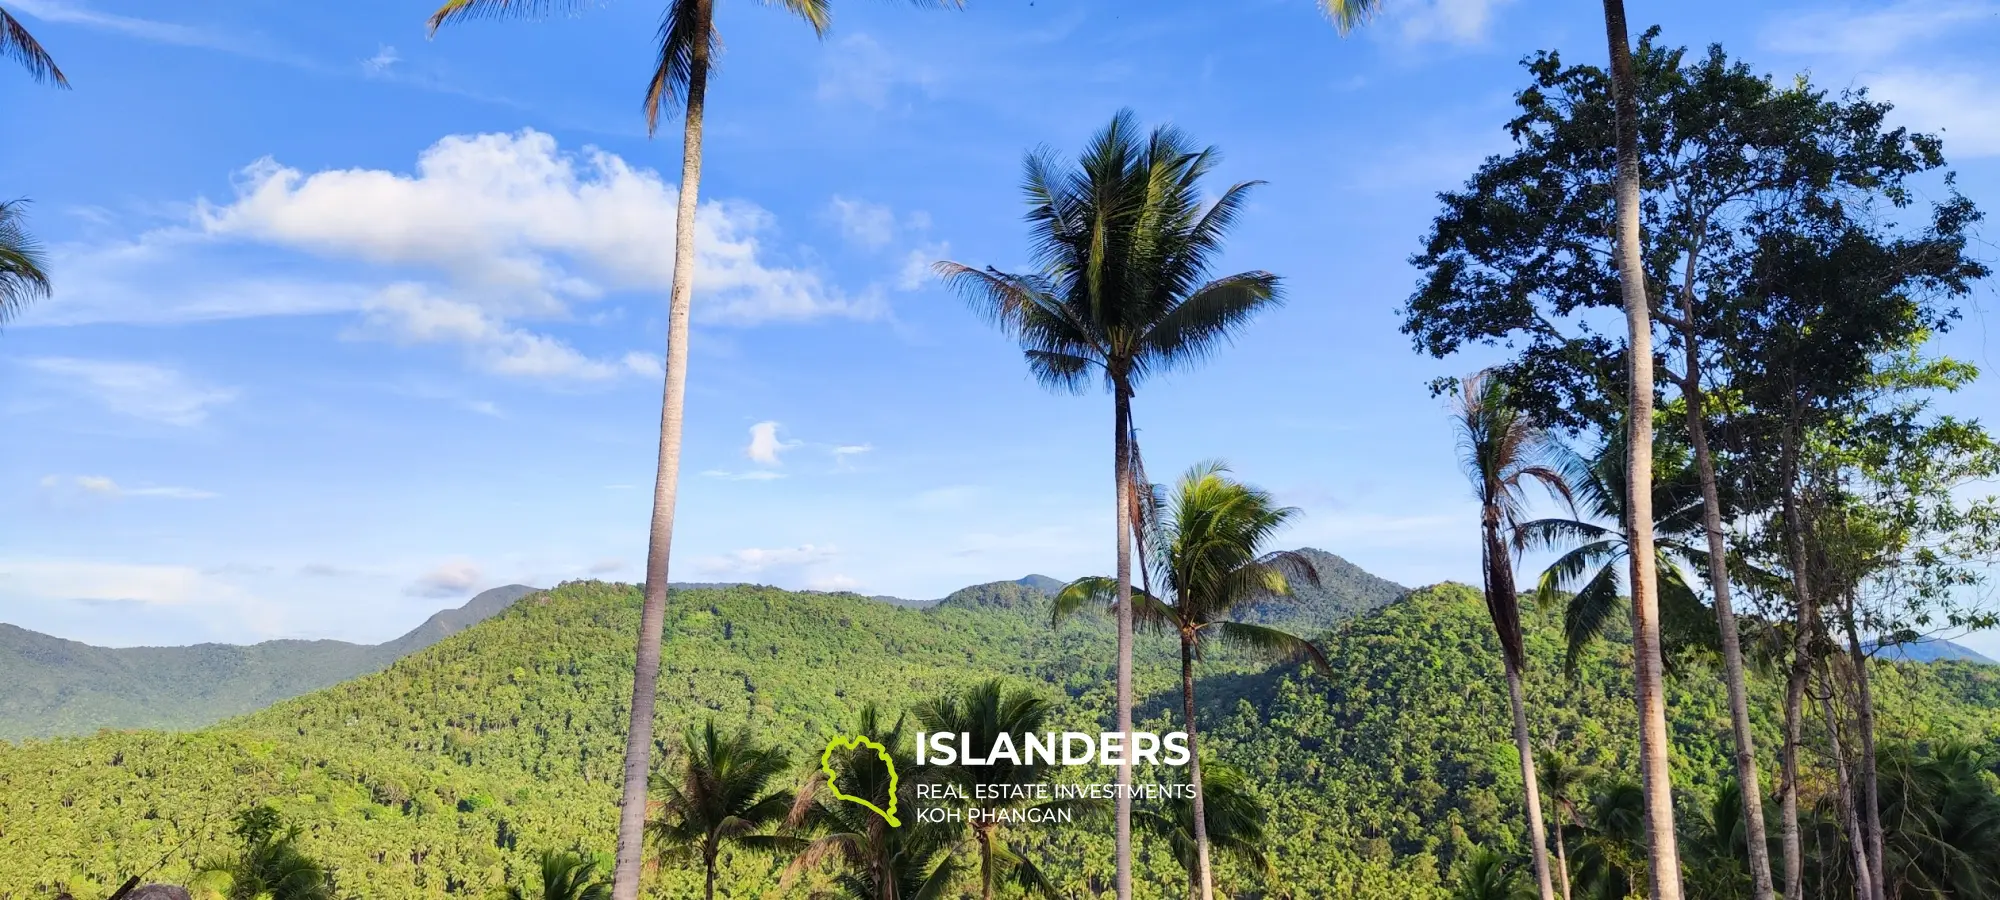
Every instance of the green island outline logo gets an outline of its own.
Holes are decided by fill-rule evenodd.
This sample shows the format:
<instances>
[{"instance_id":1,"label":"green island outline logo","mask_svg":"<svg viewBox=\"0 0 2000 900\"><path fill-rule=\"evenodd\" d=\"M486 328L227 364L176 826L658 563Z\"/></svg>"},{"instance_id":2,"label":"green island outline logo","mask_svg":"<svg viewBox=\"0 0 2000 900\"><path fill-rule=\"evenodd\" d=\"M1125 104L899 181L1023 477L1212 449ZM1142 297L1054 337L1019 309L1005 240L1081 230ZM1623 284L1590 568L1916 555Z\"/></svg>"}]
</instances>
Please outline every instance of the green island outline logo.
<instances>
[{"instance_id":1,"label":"green island outline logo","mask_svg":"<svg viewBox=\"0 0 2000 900\"><path fill-rule=\"evenodd\" d=\"M900 820L896 817L898 776L893 760L884 745L859 735L834 737L823 752L820 767L827 780L827 787L835 798L859 804L881 816L891 827L900 827ZM856 750L863 746L872 749L887 767L889 774L889 804L886 811L868 800L844 793L837 788L836 776L831 763L831 755L838 748Z\"/></svg>"}]
</instances>

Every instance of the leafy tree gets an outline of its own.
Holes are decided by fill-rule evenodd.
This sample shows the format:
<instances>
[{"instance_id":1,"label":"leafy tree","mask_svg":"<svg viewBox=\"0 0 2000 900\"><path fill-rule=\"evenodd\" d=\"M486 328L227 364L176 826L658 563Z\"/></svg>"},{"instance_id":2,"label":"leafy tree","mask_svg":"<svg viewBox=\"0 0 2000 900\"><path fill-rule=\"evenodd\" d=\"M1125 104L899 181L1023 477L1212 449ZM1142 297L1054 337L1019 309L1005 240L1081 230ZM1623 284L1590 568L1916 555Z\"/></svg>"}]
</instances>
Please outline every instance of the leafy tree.
<instances>
[{"instance_id":1,"label":"leafy tree","mask_svg":"<svg viewBox=\"0 0 2000 900\"><path fill-rule=\"evenodd\" d=\"M1452 900L1519 900L1533 894L1522 884L1518 867L1504 856L1490 849L1480 848L1467 858L1461 868L1456 885L1451 894Z\"/></svg>"},{"instance_id":2,"label":"leafy tree","mask_svg":"<svg viewBox=\"0 0 2000 900\"><path fill-rule=\"evenodd\" d=\"M676 234L668 314L668 333L657 471L647 556L644 616L640 632L627 738L613 883L615 900L636 900L639 888L656 689L659 669L682 438L692 286L694 272L697 199L700 181L706 92L711 68L719 44L713 22L714 0L670 0L659 27L657 61L643 101L649 137L657 130L662 112L677 108L684 113L683 158L677 199ZM578 12L591 4L582 0L446 0L427 22L431 34L446 23L477 17L539 14L558 7ZM829 0L780 0L780 4L823 37L830 23Z\"/></svg>"},{"instance_id":3,"label":"leafy tree","mask_svg":"<svg viewBox=\"0 0 2000 900\"><path fill-rule=\"evenodd\" d=\"M1226 232L1239 215L1251 184L1242 182L1225 189L1213 203L1203 203L1201 184L1219 161L1214 148L1197 149L1179 130L1162 126L1143 136L1130 111L1122 111L1090 142L1073 170L1047 151L1029 154L1024 185L1037 272L1017 273L939 262L936 271L995 324L1019 341L1032 374L1046 386L1080 392L1098 375L1114 396L1114 474L1117 562L1117 652L1116 731L1132 731L1131 514L1131 402L1135 388L1154 373L1196 363L1217 349L1255 314L1279 301L1278 276L1256 270L1209 280ZM1131 900L1131 799L1121 791L1116 818L1117 900ZM1131 785L1130 761L1118 768L1118 784Z\"/></svg>"},{"instance_id":4,"label":"leafy tree","mask_svg":"<svg viewBox=\"0 0 2000 900\"><path fill-rule=\"evenodd\" d=\"M233 857L210 862L202 867L202 876L219 876L227 881L226 897L230 900L335 900L337 890L333 876L327 869L296 846L302 831L298 825L285 826L278 812L270 806L255 806L238 814L232 833L242 842L242 849Z\"/></svg>"},{"instance_id":5,"label":"leafy tree","mask_svg":"<svg viewBox=\"0 0 2000 900\"><path fill-rule=\"evenodd\" d=\"M48 298L51 289L46 270L46 260L39 244L26 229L22 207L25 201L0 201L0 325L16 316L31 300ZM6 27L12 20L6 20L4 10L0 10L0 27Z\"/></svg>"},{"instance_id":6,"label":"leafy tree","mask_svg":"<svg viewBox=\"0 0 2000 900\"><path fill-rule=\"evenodd\" d=\"M1133 592L1134 616L1145 626L1174 633L1180 642L1183 712L1189 740L1193 814L1194 866L1191 872L1198 896L1205 900L1214 894L1203 795L1196 707L1194 664L1211 636L1280 659L1309 658L1324 671L1325 659L1310 642L1277 628L1227 620L1234 611L1258 601L1290 595L1288 573L1317 584L1313 563L1298 551L1260 552L1270 539L1298 511L1276 505L1269 493L1228 479L1226 466L1212 462L1196 465L1183 475L1170 499L1163 504L1148 489L1143 520L1157 524L1144 530L1162 596L1154 597L1147 591ZM1112 578L1088 577L1067 585L1052 604L1052 619L1058 622L1087 605L1116 606L1118 585Z\"/></svg>"},{"instance_id":7,"label":"leafy tree","mask_svg":"<svg viewBox=\"0 0 2000 900\"><path fill-rule=\"evenodd\" d=\"M1021 887L1053 898L1059 896L1053 886L1032 861L1010 849L1002 828L1001 812L1032 805L1022 794L992 789L1050 783L1057 767L1028 757L1016 760L996 760L984 765L964 765L962 761L946 768L945 778L964 787L970 800L966 809L972 835L978 847L980 864L979 879L982 899L991 900L997 880L1005 875ZM1048 702L1027 689L1006 692L998 678L977 684L961 694L949 694L923 702L915 709L915 716L933 731L961 735L974 748L992 748L1003 734L1017 750L1025 745L1026 736L1042 732L1052 712ZM1078 805L1072 800L1050 800L1032 804L1050 809Z\"/></svg>"},{"instance_id":8,"label":"leafy tree","mask_svg":"<svg viewBox=\"0 0 2000 900\"><path fill-rule=\"evenodd\" d=\"M769 785L789 768L789 759L781 749L758 744L745 726L729 736L720 733L712 716L698 729L690 727L683 737L685 760L680 782L664 784L660 816L647 823L647 834L655 843L661 864L683 855L699 858L705 873L705 897L714 899L718 859L727 844L765 852L803 846L802 840L755 832L784 821L791 814L794 798L792 791L769 791Z\"/></svg>"},{"instance_id":9,"label":"leafy tree","mask_svg":"<svg viewBox=\"0 0 2000 900\"><path fill-rule=\"evenodd\" d=\"M1521 675L1526 660L1513 567L1514 552L1523 546L1526 488L1536 482L1556 497L1570 501L1570 487L1548 458L1552 445L1547 435L1519 408L1511 404L1507 384L1482 372L1465 379L1454 410L1462 466L1480 506L1482 561L1486 605L1500 643L1522 779L1532 867L1542 897L1553 897L1544 829Z\"/></svg>"},{"instance_id":10,"label":"leafy tree","mask_svg":"<svg viewBox=\"0 0 2000 900\"><path fill-rule=\"evenodd\" d=\"M944 823L927 823L911 815L897 827L890 827L880 815L858 804L819 794L827 787L823 775L815 773L808 781L790 824L812 830L816 835L785 871L787 884L805 872L831 862L835 869L834 886L849 900L942 900L961 873L953 854L959 843L958 829ZM882 809L888 809L893 791L898 807L914 809L915 779L897 779L892 772L917 772L913 759L905 748L905 721L899 717L893 726L883 728L878 709L872 702L862 708L855 733L889 749L893 769L872 752L855 754L853 762L839 772L837 787L845 795L867 799Z\"/></svg>"},{"instance_id":11,"label":"leafy tree","mask_svg":"<svg viewBox=\"0 0 2000 900\"><path fill-rule=\"evenodd\" d=\"M0 56L10 57L24 65L33 79L39 82L53 82L57 87L68 88L68 82L51 57L21 23L4 9L0 7Z\"/></svg>"},{"instance_id":12,"label":"leafy tree","mask_svg":"<svg viewBox=\"0 0 2000 900\"><path fill-rule=\"evenodd\" d=\"M543 852L539 860L540 892L532 895L515 886L511 886L505 891L506 900L608 900L610 886L595 877L597 862L578 853L548 850Z\"/></svg>"},{"instance_id":13,"label":"leafy tree","mask_svg":"<svg viewBox=\"0 0 2000 900\"><path fill-rule=\"evenodd\" d=\"M1196 797L1201 798L1206 840L1217 855L1228 857L1266 879L1275 874L1275 869L1266 851L1269 811L1255 793L1247 776L1238 768L1216 761L1199 767L1200 782L1197 791L1188 798L1170 797L1153 808L1138 812L1139 822L1157 837L1167 841L1174 857L1188 874L1190 898L1199 894Z\"/></svg>"}]
</instances>

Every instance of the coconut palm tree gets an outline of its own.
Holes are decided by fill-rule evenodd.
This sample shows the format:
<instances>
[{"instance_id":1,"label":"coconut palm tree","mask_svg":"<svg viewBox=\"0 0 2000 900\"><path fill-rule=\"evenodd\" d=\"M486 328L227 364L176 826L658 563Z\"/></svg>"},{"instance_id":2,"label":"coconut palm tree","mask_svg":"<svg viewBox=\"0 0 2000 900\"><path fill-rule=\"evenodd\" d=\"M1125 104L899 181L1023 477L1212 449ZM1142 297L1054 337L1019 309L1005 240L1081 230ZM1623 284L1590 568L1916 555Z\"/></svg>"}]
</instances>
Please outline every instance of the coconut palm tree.
<instances>
[{"instance_id":1,"label":"coconut palm tree","mask_svg":"<svg viewBox=\"0 0 2000 900\"><path fill-rule=\"evenodd\" d=\"M12 58L27 68L31 78L39 82L50 82L60 88L69 88L66 78L46 51L21 23L4 9L0 7L0 56Z\"/></svg>"},{"instance_id":2,"label":"coconut palm tree","mask_svg":"<svg viewBox=\"0 0 2000 900\"><path fill-rule=\"evenodd\" d=\"M1195 824L1197 819L1194 797L1202 798L1205 839L1216 855L1225 856L1265 878L1276 873L1264 850L1268 811L1252 790L1247 776L1239 769L1218 761L1200 767L1198 789L1188 797L1172 796L1136 814L1147 831L1168 842L1171 852L1189 876L1189 898L1197 896L1201 884Z\"/></svg>"},{"instance_id":3,"label":"coconut palm tree","mask_svg":"<svg viewBox=\"0 0 2000 900\"><path fill-rule=\"evenodd\" d=\"M647 834L654 842L658 860L663 864L677 857L697 857L705 868L705 897L713 900L720 853L728 844L763 852L801 847L804 842L787 836L756 833L762 829L785 821L796 799L790 790L768 790L770 784L790 767L788 756L779 748L757 744L746 726L729 735L720 733L712 716L698 729L690 726L684 735L685 761L680 782L665 784L660 816L647 823Z\"/></svg>"},{"instance_id":4,"label":"coconut palm tree","mask_svg":"<svg viewBox=\"0 0 2000 900\"><path fill-rule=\"evenodd\" d=\"M578 853L549 850L542 853L539 860L540 892L535 894L525 892L516 886L507 887L504 895L507 900L606 900L609 894L609 885L595 877L597 862Z\"/></svg>"},{"instance_id":5,"label":"coconut palm tree","mask_svg":"<svg viewBox=\"0 0 2000 900\"><path fill-rule=\"evenodd\" d=\"M1652 314L1645 279L1641 229L1638 88L1623 0L1602 0L1614 104L1615 148L1613 205L1616 243L1615 258L1627 327L1627 503L1634 517L1629 528L1635 695L1638 710L1641 782L1645 800L1651 900L1681 900L1679 853L1676 845L1664 693L1660 603L1651 510L1652 452L1655 395ZM1344 35L1379 12L1388 0L1318 0ZM1759 883L1757 900L1772 900L1772 886Z\"/></svg>"},{"instance_id":6,"label":"coconut palm tree","mask_svg":"<svg viewBox=\"0 0 2000 900\"><path fill-rule=\"evenodd\" d=\"M1298 512L1293 508L1276 506L1270 494L1227 478L1228 468L1217 461L1198 464L1183 475L1170 500L1162 504L1153 488L1142 488L1141 520L1153 524L1142 532L1160 597L1147 590L1132 591L1133 614L1142 625L1175 633L1181 648L1183 711L1189 741L1191 782L1197 786L1193 796L1194 877L1200 900L1213 898L1213 881L1201 788L1209 782L1201 776L1193 667L1207 641L1216 638L1287 659L1308 658L1326 672L1326 659L1309 641L1275 628L1227 620L1232 611L1251 602L1290 595L1289 574L1317 584L1317 574L1309 559L1296 551L1259 552L1272 536ZM1087 606L1116 606L1118 585L1112 578L1087 577L1067 585L1052 604L1052 621L1058 622Z\"/></svg>"},{"instance_id":7,"label":"coconut palm tree","mask_svg":"<svg viewBox=\"0 0 2000 900\"><path fill-rule=\"evenodd\" d=\"M1519 525L1518 541L1527 549L1560 551L1561 555L1540 574L1533 595L1535 602L1545 609L1563 608L1567 650L1565 668L1572 673L1585 650L1620 615L1628 572L1630 547L1624 527L1626 500L1624 438L1614 433L1589 458L1563 447L1552 451L1571 495L1573 516L1538 519ZM1656 443L1656 470L1668 473L1653 485L1656 543L1663 624L1667 645L1716 645L1716 618L1702 603L1684 574L1707 559L1696 543L1703 529L1704 503L1698 477L1682 447Z\"/></svg>"},{"instance_id":8,"label":"coconut palm tree","mask_svg":"<svg viewBox=\"0 0 2000 900\"><path fill-rule=\"evenodd\" d=\"M1519 551L1525 512L1525 493L1530 483L1538 483L1554 496L1569 502L1570 487L1549 458L1553 444L1544 433L1511 403L1504 383L1482 371L1465 379L1455 405L1454 423L1458 431L1462 465L1480 506L1485 600L1501 646L1513 722L1513 732L1522 775L1533 871L1542 900L1554 900L1533 753L1529 738L1522 679L1526 660L1510 549Z\"/></svg>"},{"instance_id":9,"label":"coconut palm tree","mask_svg":"<svg viewBox=\"0 0 2000 900\"><path fill-rule=\"evenodd\" d=\"M697 205L707 85L718 44L713 22L714 0L669 0L658 34L657 60L645 94L644 108L649 136L657 130L662 114L677 109L684 114L683 153L677 203L676 234L668 313L668 333L658 458L630 720L626 744L617 849L613 875L613 900L637 900L652 743L654 698L660 662L683 425ZM584 0L447 0L427 21L432 36L445 23L480 17L541 14L560 9L576 13L593 4ZM831 18L828 0L778 0L777 4L804 20L819 36L825 35ZM932 4L957 6L962 0L930 0Z\"/></svg>"},{"instance_id":10,"label":"coconut palm tree","mask_svg":"<svg viewBox=\"0 0 2000 900\"><path fill-rule=\"evenodd\" d=\"M1031 803L1019 793L991 790L999 787L1050 783L1058 767L1029 757L1011 761L995 760L983 765L957 764L943 767L944 777L966 789L969 824L979 852L981 897L991 900L998 879L1004 874L1021 887L1053 898L1059 895L1034 863L1008 847L998 813L1024 807L1093 809L1089 801L1051 800ZM999 679L992 679L974 686L961 695L949 694L924 702L915 709L915 717L934 732L964 735L969 747L990 749L1003 734L1016 749L1024 747L1026 735L1041 733L1052 711L1049 702L1026 689L1005 692Z\"/></svg>"},{"instance_id":11,"label":"coconut palm tree","mask_svg":"<svg viewBox=\"0 0 2000 900\"><path fill-rule=\"evenodd\" d=\"M0 201L0 325L19 315L29 301L48 298L51 291L44 255L39 244L25 228L22 208L26 201Z\"/></svg>"},{"instance_id":12,"label":"coconut palm tree","mask_svg":"<svg viewBox=\"0 0 2000 900\"><path fill-rule=\"evenodd\" d=\"M1466 858L1459 872L1458 881L1451 893L1452 900L1519 900L1527 894L1520 881L1517 865L1498 852L1485 848L1477 848Z\"/></svg>"},{"instance_id":13,"label":"coconut palm tree","mask_svg":"<svg viewBox=\"0 0 2000 900\"><path fill-rule=\"evenodd\" d=\"M228 900L335 900L337 889L332 874L321 864L300 850L296 844L303 831L296 825L284 826L277 812L269 806L258 806L238 814L232 833L242 841L242 849L233 856L209 862L200 867L197 878L217 878L227 882L224 894Z\"/></svg>"},{"instance_id":14,"label":"coconut palm tree","mask_svg":"<svg viewBox=\"0 0 2000 900\"><path fill-rule=\"evenodd\" d=\"M1572 872L1568 855L1566 833L1572 827L1580 826L1581 819L1577 811L1576 792L1598 775L1593 768L1580 764L1568 754L1552 749L1544 749L1537 756L1539 785L1554 814L1554 826L1551 830L1555 843L1561 892L1564 900L1573 900Z\"/></svg>"},{"instance_id":15,"label":"coconut palm tree","mask_svg":"<svg viewBox=\"0 0 2000 900\"><path fill-rule=\"evenodd\" d=\"M872 809L832 796L821 772L816 772L805 782L787 825L815 835L786 869L780 886L789 888L801 874L830 863L834 868L833 885L847 900L938 900L947 896L961 873L953 852L961 846L959 827L909 816L893 827ZM877 807L888 810L892 791L900 807L914 807L917 768L905 747L905 721L899 718L892 727L883 728L877 707L871 702L863 707L854 733L886 748L892 762L886 765L874 754L856 754L852 763L841 771L836 785L843 795L867 799ZM895 772L911 773L913 777L897 779Z\"/></svg>"},{"instance_id":16,"label":"coconut palm tree","mask_svg":"<svg viewBox=\"0 0 2000 900\"><path fill-rule=\"evenodd\" d=\"M1132 717L1131 514L1131 402L1135 389L1150 375L1195 363L1216 350L1258 312L1279 302L1278 277L1256 270L1210 279L1210 272L1253 184L1240 182L1224 190L1213 203L1203 203L1202 183L1219 161L1214 148L1196 148L1180 130L1164 126L1142 135L1130 110L1120 112L1091 141L1074 168L1067 168L1050 152L1031 153L1026 160L1025 189L1036 271L1021 274L940 261L935 269L978 310L1020 342L1032 374L1046 386L1080 392L1099 376L1114 398L1113 467L1117 593L1116 730L1129 735ZM1120 790L1115 829L1117 898L1132 900L1131 799ZM1118 768L1117 783L1130 787L1132 775L1129 760Z\"/></svg>"}]
</instances>

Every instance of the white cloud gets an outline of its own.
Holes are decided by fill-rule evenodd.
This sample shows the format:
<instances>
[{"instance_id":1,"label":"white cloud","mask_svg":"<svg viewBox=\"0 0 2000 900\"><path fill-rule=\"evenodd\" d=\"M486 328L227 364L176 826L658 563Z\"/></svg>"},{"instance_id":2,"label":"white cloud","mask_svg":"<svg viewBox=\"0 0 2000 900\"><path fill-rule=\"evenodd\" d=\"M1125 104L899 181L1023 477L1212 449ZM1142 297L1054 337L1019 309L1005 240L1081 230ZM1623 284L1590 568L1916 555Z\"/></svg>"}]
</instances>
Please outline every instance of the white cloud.
<instances>
[{"instance_id":1,"label":"white cloud","mask_svg":"<svg viewBox=\"0 0 2000 900\"><path fill-rule=\"evenodd\" d=\"M592 563L588 568L588 572L593 575L601 575L619 572L628 566L623 559L608 558Z\"/></svg>"},{"instance_id":2,"label":"white cloud","mask_svg":"<svg viewBox=\"0 0 2000 900\"><path fill-rule=\"evenodd\" d=\"M885 109L899 88L907 86L928 90L937 80L929 70L911 60L893 59L879 42L868 35L855 33L834 42L822 52L818 96L824 102L852 101L875 109Z\"/></svg>"},{"instance_id":3,"label":"white cloud","mask_svg":"<svg viewBox=\"0 0 2000 900\"><path fill-rule=\"evenodd\" d=\"M124 601L156 606L180 606L218 598L222 591L193 566L153 565L77 560L0 560L0 592L22 598L63 601L78 600Z\"/></svg>"},{"instance_id":4,"label":"white cloud","mask_svg":"<svg viewBox=\"0 0 2000 900\"><path fill-rule=\"evenodd\" d=\"M1399 33L1404 40L1413 43L1438 42L1462 45L1482 43L1489 34L1495 9L1511 0L1421 0L1403 6L1397 16L1400 21Z\"/></svg>"},{"instance_id":5,"label":"white cloud","mask_svg":"<svg viewBox=\"0 0 2000 900\"><path fill-rule=\"evenodd\" d=\"M214 492L184 487L164 486L123 487L107 476L79 475L66 477L51 475L40 479L41 486L50 489L76 488L90 494L106 497L132 497L178 499L210 499L220 496Z\"/></svg>"},{"instance_id":6,"label":"white cloud","mask_svg":"<svg viewBox=\"0 0 2000 900\"><path fill-rule=\"evenodd\" d=\"M1867 58L1886 57L1920 41L1943 37L1971 23L1990 22L2000 13L2000 6L1979 0L1904 0L1884 7L1818 7L1808 10L1791 10L1780 15L1764 30L1763 44L1780 51L1808 54L1824 53Z\"/></svg>"},{"instance_id":7,"label":"white cloud","mask_svg":"<svg viewBox=\"0 0 2000 900\"><path fill-rule=\"evenodd\" d=\"M391 45L384 44L379 47L378 51L373 57L363 60L361 64L364 72L372 76L388 73L401 59L395 47Z\"/></svg>"},{"instance_id":8,"label":"white cloud","mask_svg":"<svg viewBox=\"0 0 2000 900\"><path fill-rule=\"evenodd\" d=\"M218 29L96 11L74 0L8 0L8 8L45 21L80 26L119 34L147 42L220 51L249 58L307 68L315 68L308 60L273 46L261 38L231 33Z\"/></svg>"},{"instance_id":9,"label":"white cloud","mask_svg":"<svg viewBox=\"0 0 2000 900\"><path fill-rule=\"evenodd\" d=\"M25 360L26 365L36 371L55 377L61 385L88 395L111 411L141 419L179 426L196 426L206 419L210 408L236 399L236 391L203 384L170 367L144 363L59 357L44 357Z\"/></svg>"},{"instance_id":10,"label":"white cloud","mask_svg":"<svg viewBox=\"0 0 2000 900\"><path fill-rule=\"evenodd\" d=\"M750 429L750 440L745 451L751 460L761 465L777 466L782 464L780 454L799 445L798 441L783 441L778 437L779 421L765 421L754 424Z\"/></svg>"},{"instance_id":11,"label":"white cloud","mask_svg":"<svg viewBox=\"0 0 2000 900\"><path fill-rule=\"evenodd\" d=\"M646 353L630 352L617 359L591 359L560 340L512 326L474 304L431 295L422 284L402 283L389 286L364 306L364 327L356 333L361 336L378 335L409 343L457 343L465 346L473 366L494 374L535 378L602 380L628 375L655 375L661 371L661 361Z\"/></svg>"},{"instance_id":12,"label":"white cloud","mask_svg":"<svg viewBox=\"0 0 2000 900\"><path fill-rule=\"evenodd\" d=\"M873 448L871 444L859 444L857 445L836 445L830 450L837 459L871 452Z\"/></svg>"},{"instance_id":13,"label":"white cloud","mask_svg":"<svg viewBox=\"0 0 2000 900\"><path fill-rule=\"evenodd\" d=\"M432 598L446 598L470 594L481 582L483 577L479 567L468 561L456 560L443 563L419 576L405 591L411 595Z\"/></svg>"},{"instance_id":14,"label":"white cloud","mask_svg":"<svg viewBox=\"0 0 2000 900\"><path fill-rule=\"evenodd\" d=\"M845 574L831 573L809 578L806 583L808 589L813 590L834 592L845 591L853 591L861 587L861 581Z\"/></svg>"},{"instance_id":15,"label":"white cloud","mask_svg":"<svg viewBox=\"0 0 2000 900\"><path fill-rule=\"evenodd\" d=\"M834 547L805 544L797 547L769 549L757 548L745 548L721 555L701 558L695 562L699 570L712 576L733 576L748 577L776 569L795 569L830 560L838 554Z\"/></svg>"},{"instance_id":16,"label":"white cloud","mask_svg":"<svg viewBox=\"0 0 2000 900\"><path fill-rule=\"evenodd\" d=\"M844 237L852 243L873 249L884 247L895 239L897 231L896 216L888 206L834 195L829 204L829 212L840 228Z\"/></svg>"},{"instance_id":17,"label":"white cloud","mask_svg":"<svg viewBox=\"0 0 2000 900\"><path fill-rule=\"evenodd\" d=\"M1864 78L1872 94L1895 105L1892 117L1903 120L1918 129L1942 135L1947 158L1982 157L2000 155L2000 105L1993 101L2000 93L2000 79L1984 73L1900 69Z\"/></svg>"},{"instance_id":18,"label":"white cloud","mask_svg":"<svg viewBox=\"0 0 2000 900\"><path fill-rule=\"evenodd\" d=\"M932 267L938 261L949 257L950 245L944 241L920 246L911 250L905 255L903 264L895 283L898 290L907 291L917 290L935 281L936 276Z\"/></svg>"},{"instance_id":19,"label":"white cloud","mask_svg":"<svg viewBox=\"0 0 2000 900\"><path fill-rule=\"evenodd\" d=\"M195 219L205 234L267 243L339 259L440 271L461 287L476 288L483 304L500 314L561 314L573 300L594 298L608 288L665 292L671 284L676 191L653 170L634 168L614 154L592 148L565 154L548 134L526 129L515 134L449 135L420 154L414 175L367 169L327 170L310 175L267 158L243 169L235 201L224 205L200 204ZM770 213L742 201L709 201L697 214L695 315L707 321L741 324L838 316L870 318L881 314L879 301L844 296L810 271L766 264L762 237L776 228Z\"/></svg>"}]
</instances>

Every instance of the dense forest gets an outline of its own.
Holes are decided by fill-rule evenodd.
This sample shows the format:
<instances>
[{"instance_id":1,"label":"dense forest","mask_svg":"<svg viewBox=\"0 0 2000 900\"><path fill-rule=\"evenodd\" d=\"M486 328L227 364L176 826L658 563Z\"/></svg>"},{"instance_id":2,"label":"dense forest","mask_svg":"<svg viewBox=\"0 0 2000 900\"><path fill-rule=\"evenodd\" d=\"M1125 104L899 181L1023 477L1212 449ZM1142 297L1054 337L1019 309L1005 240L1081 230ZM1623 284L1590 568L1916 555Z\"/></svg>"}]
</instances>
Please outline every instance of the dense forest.
<instances>
[{"instance_id":1,"label":"dense forest","mask_svg":"<svg viewBox=\"0 0 2000 900\"><path fill-rule=\"evenodd\" d=\"M232 824L241 810L264 803L301 828L300 847L333 870L343 896L366 898L478 897L532 880L542 850L608 851L639 592L631 586L583 582L532 595L501 615L375 673L197 733L108 732L87 738L29 741L0 751L0 897L105 896L130 874L177 882L233 847ZM1468 859L1519 843L1519 814L1496 645L1477 591L1447 584L1418 591L1321 633L1332 677L1298 665L1266 666L1222 648L1201 665L1205 758L1237 767L1268 811L1267 872L1233 862L1218 869L1229 895L1243 897L1445 897ZM682 765L681 727L713 716L727 729L743 725L791 757L786 780L803 780L828 736L851 730L866 703L894 718L926 700L995 675L1050 700L1060 727L1097 731L1108 708L1110 625L1087 617L1050 627L1047 594L1010 581L971 588L922 611L857 597L744 587L676 592L660 688L661 771ZM1630 686L1616 641L1593 648L1572 676L1564 675L1562 634L1549 619L1529 619L1534 726L1548 749L1615 774L1630 761ZM1883 740L1925 745L2000 739L2000 668L1946 662L1877 664ZM1707 809L1728 775L1728 724L1702 651L1689 650L1673 675L1676 785L1688 810ZM1098 829L1024 829L1021 853L1040 859L1064 897L1106 888L1111 843ZM1170 731L1178 712L1164 638L1141 635L1141 727ZM752 853L724 852L720 897L762 897L779 888L784 862ZM1164 841L1142 841L1139 866L1149 896L1175 896L1186 878ZM681 865L648 878L649 897L693 896L701 873ZM1772 710L1778 683L1756 681Z\"/></svg>"}]
</instances>

